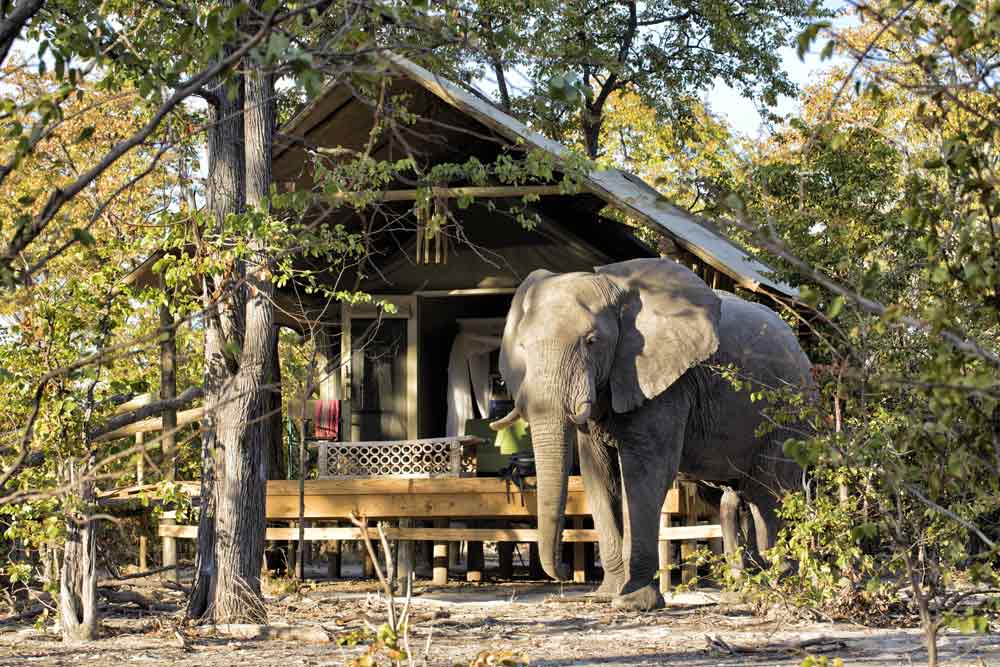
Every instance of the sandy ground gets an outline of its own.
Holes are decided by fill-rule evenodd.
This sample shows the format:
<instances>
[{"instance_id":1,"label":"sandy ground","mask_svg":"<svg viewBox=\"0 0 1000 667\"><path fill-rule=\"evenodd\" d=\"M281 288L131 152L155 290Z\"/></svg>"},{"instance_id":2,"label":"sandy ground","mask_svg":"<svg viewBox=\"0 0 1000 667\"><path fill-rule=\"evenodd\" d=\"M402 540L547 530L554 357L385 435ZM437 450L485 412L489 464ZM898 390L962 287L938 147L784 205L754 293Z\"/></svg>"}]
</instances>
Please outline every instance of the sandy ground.
<instances>
[{"instance_id":1,"label":"sandy ground","mask_svg":"<svg viewBox=\"0 0 1000 667\"><path fill-rule=\"evenodd\" d=\"M467 665L482 651L511 651L540 666L585 665L629 666L670 664L688 667L800 665L808 654L843 659L845 665L895 666L926 663L916 629L874 629L839 623L802 623L756 618L743 607L720 604L718 593L708 590L679 594L668 600L668 608L652 613L624 613L585 597L594 586L563 586L535 583L466 585L455 583L443 588L419 587L411 605L416 618L409 641L418 665ZM344 581L308 585L298 592L268 596L269 622L319 630L332 641L235 640L227 637L198 636L178 623L185 596L148 580L137 580L119 590L134 590L157 603L158 611L143 610L131 605L115 605L106 613L104 637L94 643L74 645L62 644L54 633L25 626L0 627L0 666L56 666L181 665L185 666L342 665L365 650L364 646L342 647L336 641L364 628L365 618L377 623L384 619L384 604L375 594L372 582ZM940 640L943 665L1000 666L1000 634L969 636L947 634ZM790 645L805 640L820 640L824 643L797 650Z\"/></svg>"}]
</instances>

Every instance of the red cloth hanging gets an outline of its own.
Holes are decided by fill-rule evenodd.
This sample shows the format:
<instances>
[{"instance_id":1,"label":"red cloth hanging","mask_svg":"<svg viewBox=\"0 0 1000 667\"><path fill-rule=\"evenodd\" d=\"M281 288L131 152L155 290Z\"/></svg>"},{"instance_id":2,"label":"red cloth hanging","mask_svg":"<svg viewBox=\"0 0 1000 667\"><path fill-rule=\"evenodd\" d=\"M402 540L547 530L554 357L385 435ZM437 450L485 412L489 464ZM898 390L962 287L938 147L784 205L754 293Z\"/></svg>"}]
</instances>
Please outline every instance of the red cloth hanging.
<instances>
[{"instance_id":1,"label":"red cloth hanging","mask_svg":"<svg viewBox=\"0 0 1000 667\"><path fill-rule=\"evenodd\" d=\"M313 437L320 440L338 440L339 428L340 401L335 399L330 400L314 400Z\"/></svg>"}]
</instances>

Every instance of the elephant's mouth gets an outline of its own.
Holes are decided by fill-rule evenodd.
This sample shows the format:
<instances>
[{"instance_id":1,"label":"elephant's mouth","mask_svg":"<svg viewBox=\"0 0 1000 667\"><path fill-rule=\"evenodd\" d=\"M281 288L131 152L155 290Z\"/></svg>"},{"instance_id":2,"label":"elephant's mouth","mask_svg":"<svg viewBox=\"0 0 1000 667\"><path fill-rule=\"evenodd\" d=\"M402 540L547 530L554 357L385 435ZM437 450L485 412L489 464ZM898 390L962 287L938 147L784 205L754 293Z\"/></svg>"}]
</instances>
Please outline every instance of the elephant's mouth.
<instances>
[{"instance_id":1,"label":"elephant's mouth","mask_svg":"<svg viewBox=\"0 0 1000 667\"><path fill-rule=\"evenodd\" d=\"M575 424L579 426L584 425L588 422L591 414L593 405L592 401L588 400L577 404L573 414L569 415L570 420Z\"/></svg>"}]
</instances>

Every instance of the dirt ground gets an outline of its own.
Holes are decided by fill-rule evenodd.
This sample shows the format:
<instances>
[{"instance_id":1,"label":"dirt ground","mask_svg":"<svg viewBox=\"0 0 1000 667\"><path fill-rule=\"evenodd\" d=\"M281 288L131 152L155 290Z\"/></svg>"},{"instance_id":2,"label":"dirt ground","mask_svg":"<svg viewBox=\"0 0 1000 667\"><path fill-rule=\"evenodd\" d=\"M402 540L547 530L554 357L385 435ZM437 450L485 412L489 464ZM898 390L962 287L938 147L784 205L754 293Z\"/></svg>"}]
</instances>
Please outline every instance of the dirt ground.
<instances>
[{"instance_id":1,"label":"dirt ground","mask_svg":"<svg viewBox=\"0 0 1000 667\"><path fill-rule=\"evenodd\" d=\"M845 665L888 666L925 664L925 655L916 629L874 629L839 623L804 623L757 618L742 606L720 604L718 592L705 589L669 597L667 608L653 613L624 613L585 597L595 586L561 586L536 582L472 585L454 583L445 587L419 586L412 600L413 626L409 641L417 665L467 665L482 651L510 651L539 666L586 665L627 666L670 664L688 667L800 665L808 654L842 659ZM135 591L154 604L154 609L141 609L133 603L115 603L106 611L104 636L95 643L64 645L51 630L38 631L29 625L0 627L0 665L18 667L152 665L206 666L341 665L365 651L364 646L341 646L336 642L364 629L366 619L377 625L384 621L385 604L374 594L375 583L349 580L308 585L296 592L269 594L268 609L271 626L289 625L313 630L314 640L243 640L217 636L200 636L178 624L185 596L151 579L130 581L116 590ZM940 641L943 665L1000 666L1000 634L969 636L945 634Z\"/></svg>"}]
</instances>

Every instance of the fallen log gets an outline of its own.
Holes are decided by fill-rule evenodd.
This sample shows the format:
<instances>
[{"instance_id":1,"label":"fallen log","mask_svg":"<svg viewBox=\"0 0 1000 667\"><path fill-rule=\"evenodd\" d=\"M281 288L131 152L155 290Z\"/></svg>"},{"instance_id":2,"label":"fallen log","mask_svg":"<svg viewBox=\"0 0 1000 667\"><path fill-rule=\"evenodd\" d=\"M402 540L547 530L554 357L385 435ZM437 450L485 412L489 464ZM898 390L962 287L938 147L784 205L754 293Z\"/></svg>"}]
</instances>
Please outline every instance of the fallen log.
<instances>
[{"instance_id":1,"label":"fallen log","mask_svg":"<svg viewBox=\"0 0 1000 667\"><path fill-rule=\"evenodd\" d=\"M245 640L265 640L292 641L316 643L327 643L331 641L330 634L320 626L261 625L263 624L220 624L202 626L195 629L195 634L202 637L220 636Z\"/></svg>"},{"instance_id":2,"label":"fallen log","mask_svg":"<svg viewBox=\"0 0 1000 667\"><path fill-rule=\"evenodd\" d=\"M124 575L118 575L112 574L112 581L104 582L100 584L104 586L113 585L117 582L149 576L176 569L177 565L169 565L141 572Z\"/></svg>"},{"instance_id":3,"label":"fallen log","mask_svg":"<svg viewBox=\"0 0 1000 667\"><path fill-rule=\"evenodd\" d=\"M154 611L166 611L171 612L176 610L176 606L163 604L148 598L134 591L117 591L105 588L98 588L98 594L103 597L109 602L117 604L134 604L144 609Z\"/></svg>"},{"instance_id":4,"label":"fallen log","mask_svg":"<svg viewBox=\"0 0 1000 667\"><path fill-rule=\"evenodd\" d=\"M709 648L726 653L731 654L777 653L777 652L797 654L809 649L813 652L828 652L845 648L847 644L843 640L821 637L789 642L780 642L756 645L742 645L728 643L720 637L706 635L706 641Z\"/></svg>"},{"instance_id":5,"label":"fallen log","mask_svg":"<svg viewBox=\"0 0 1000 667\"><path fill-rule=\"evenodd\" d=\"M19 613L0 619L0 626L31 620L44 613L46 607L42 605L41 604Z\"/></svg>"}]
</instances>

